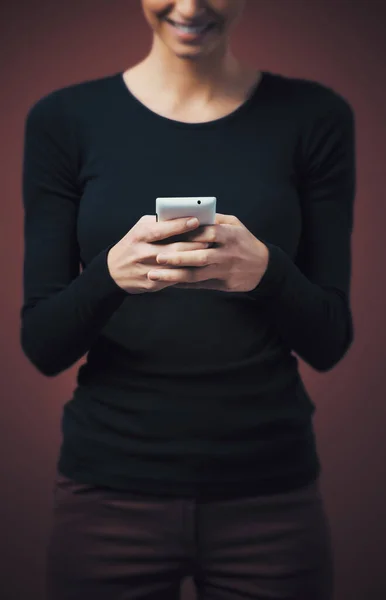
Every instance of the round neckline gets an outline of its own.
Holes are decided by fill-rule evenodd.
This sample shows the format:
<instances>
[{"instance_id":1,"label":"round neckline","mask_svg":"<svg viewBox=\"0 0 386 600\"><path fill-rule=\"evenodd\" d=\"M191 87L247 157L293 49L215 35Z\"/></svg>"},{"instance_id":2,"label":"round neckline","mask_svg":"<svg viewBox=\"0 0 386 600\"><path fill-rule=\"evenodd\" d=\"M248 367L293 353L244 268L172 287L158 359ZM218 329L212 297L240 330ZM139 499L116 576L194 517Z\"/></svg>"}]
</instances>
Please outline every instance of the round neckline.
<instances>
[{"instance_id":1,"label":"round neckline","mask_svg":"<svg viewBox=\"0 0 386 600\"><path fill-rule=\"evenodd\" d=\"M246 112L255 102L261 96L270 74L270 72L265 70L260 70L260 78L254 85L249 93L247 98L237 107L229 113L221 117L207 121L197 122L185 122L170 118L160 114L153 110L142 102L130 89L124 79L124 75L125 71L119 71L112 77L118 81L120 87L128 100L131 100L136 107L149 117L159 122L170 126L188 129L203 129L217 127L227 123Z\"/></svg>"}]
</instances>

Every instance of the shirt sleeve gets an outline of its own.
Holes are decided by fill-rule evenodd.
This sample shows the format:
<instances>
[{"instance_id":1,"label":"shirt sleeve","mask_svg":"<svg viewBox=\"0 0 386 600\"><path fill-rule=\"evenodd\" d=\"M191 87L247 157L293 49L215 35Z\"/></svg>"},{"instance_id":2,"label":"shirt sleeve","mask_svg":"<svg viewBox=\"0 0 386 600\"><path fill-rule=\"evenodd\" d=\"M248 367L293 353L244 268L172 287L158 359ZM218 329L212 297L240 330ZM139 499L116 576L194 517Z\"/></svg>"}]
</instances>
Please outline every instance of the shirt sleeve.
<instances>
[{"instance_id":1,"label":"shirt sleeve","mask_svg":"<svg viewBox=\"0 0 386 600\"><path fill-rule=\"evenodd\" d=\"M318 115L305 127L301 137L299 169L299 194L302 211L302 233L295 261L278 246L262 239L269 251L268 267L257 287L251 292L266 307L283 341L308 364L318 371L327 371L338 363L352 344L354 336L350 299L351 265L351 237L353 226L353 212L356 182L354 113L349 103L335 92L327 106L318 108Z\"/></svg>"},{"instance_id":2,"label":"shirt sleeve","mask_svg":"<svg viewBox=\"0 0 386 600\"><path fill-rule=\"evenodd\" d=\"M21 320L20 340L23 351L33 365L46 376L54 376L71 366L87 352L102 328L127 296L126 291L119 287L111 276L107 264L107 254L111 246L102 250L80 273L80 256L76 232L78 207L81 195L77 182L78 149L70 125L66 120L60 92L55 91L40 99L30 109L25 120L22 186L24 213L24 245L23 304L20 312Z\"/></svg>"}]
</instances>

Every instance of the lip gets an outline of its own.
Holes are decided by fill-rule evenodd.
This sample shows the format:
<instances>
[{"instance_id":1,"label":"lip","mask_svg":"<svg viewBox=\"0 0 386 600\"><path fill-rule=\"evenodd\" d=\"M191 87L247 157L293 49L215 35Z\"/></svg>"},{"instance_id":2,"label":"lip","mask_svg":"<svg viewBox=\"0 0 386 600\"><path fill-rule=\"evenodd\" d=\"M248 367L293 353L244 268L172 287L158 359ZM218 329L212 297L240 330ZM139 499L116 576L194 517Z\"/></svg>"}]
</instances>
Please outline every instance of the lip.
<instances>
[{"instance_id":1,"label":"lip","mask_svg":"<svg viewBox=\"0 0 386 600\"><path fill-rule=\"evenodd\" d=\"M172 19L166 19L172 24L174 24L182 26L191 27L197 27L206 26L210 24L212 23L209 21L199 21L201 22L196 21L188 22L184 22L176 21Z\"/></svg>"},{"instance_id":2,"label":"lip","mask_svg":"<svg viewBox=\"0 0 386 600\"><path fill-rule=\"evenodd\" d=\"M166 19L166 22L170 28L173 32L173 34L177 36L179 40L187 42L199 42L207 35L212 32L215 26L214 22L210 21L198 23L183 23L175 21L171 19ZM205 25L206 27L203 32L199 33L189 33L181 31L178 27L179 25L189 27L200 27Z\"/></svg>"}]
</instances>

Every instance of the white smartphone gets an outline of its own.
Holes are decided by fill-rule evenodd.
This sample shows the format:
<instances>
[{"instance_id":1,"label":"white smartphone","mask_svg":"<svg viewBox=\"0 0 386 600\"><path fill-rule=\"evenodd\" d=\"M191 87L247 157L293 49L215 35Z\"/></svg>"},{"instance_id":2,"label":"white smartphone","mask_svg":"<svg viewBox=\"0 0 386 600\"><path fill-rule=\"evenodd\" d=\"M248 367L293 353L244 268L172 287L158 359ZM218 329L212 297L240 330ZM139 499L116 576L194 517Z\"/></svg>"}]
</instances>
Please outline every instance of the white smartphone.
<instances>
[{"instance_id":1,"label":"white smartphone","mask_svg":"<svg viewBox=\"0 0 386 600\"><path fill-rule=\"evenodd\" d=\"M156 200L156 221L164 221L177 218L188 217L197 217L201 225L210 225L215 224L216 206L216 197L158 197Z\"/></svg>"}]
</instances>

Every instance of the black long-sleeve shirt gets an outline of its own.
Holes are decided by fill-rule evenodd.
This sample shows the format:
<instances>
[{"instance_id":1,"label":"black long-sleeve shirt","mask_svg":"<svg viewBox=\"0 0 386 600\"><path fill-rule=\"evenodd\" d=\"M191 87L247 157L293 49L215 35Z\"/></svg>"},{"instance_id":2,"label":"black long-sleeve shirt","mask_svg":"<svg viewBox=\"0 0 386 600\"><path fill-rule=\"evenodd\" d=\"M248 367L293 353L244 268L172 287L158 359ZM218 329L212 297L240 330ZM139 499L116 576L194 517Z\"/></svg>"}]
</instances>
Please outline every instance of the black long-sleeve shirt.
<instances>
[{"instance_id":1,"label":"black long-sleeve shirt","mask_svg":"<svg viewBox=\"0 0 386 600\"><path fill-rule=\"evenodd\" d=\"M315 407L298 372L298 356L318 371L330 370L342 359L354 339L350 305L351 243L355 189L354 113L346 98L321 83L264 71L260 84L242 106L229 115L207 123L183 123L158 115L142 104L127 88L121 72L57 89L40 98L28 111L25 128L23 171L23 197L25 216L24 298L21 313L21 343L26 356L46 377L58 375L86 355L86 361L80 366L73 395L64 406L58 469L74 479L128 490L170 495L268 493L293 489L315 478L321 470L312 422ZM258 287L247 293L170 288L155 293L129 294L114 283L107 266L107 252L144 214L154 214L156 196L200 196L216 195L218 212L234 215L269 248L269 265Z\"/></svg>"}]
</instances>

